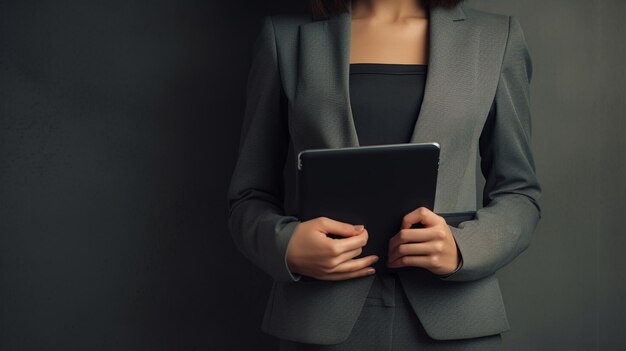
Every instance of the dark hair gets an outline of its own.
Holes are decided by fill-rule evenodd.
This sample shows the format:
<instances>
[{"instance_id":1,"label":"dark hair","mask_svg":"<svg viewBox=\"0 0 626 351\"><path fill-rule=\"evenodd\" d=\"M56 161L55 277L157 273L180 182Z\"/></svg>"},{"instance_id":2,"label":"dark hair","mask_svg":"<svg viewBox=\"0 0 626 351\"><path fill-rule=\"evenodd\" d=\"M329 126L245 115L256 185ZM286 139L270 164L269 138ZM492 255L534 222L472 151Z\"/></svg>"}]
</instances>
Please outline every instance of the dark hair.
<instances>
[{"instance_id":1,"label":"dark hair","mask_svg":"<svg viewBox=\"0 0 626 351\"><path fill-rule=\"evenodd\" d=\"M310 0L311 9L314 17L319 18L326 17L348 11L348 0ZM451 8L456 6L464 0L420 0L427 8L440 6L442 7Z\"/></svg>"}]
</instances>

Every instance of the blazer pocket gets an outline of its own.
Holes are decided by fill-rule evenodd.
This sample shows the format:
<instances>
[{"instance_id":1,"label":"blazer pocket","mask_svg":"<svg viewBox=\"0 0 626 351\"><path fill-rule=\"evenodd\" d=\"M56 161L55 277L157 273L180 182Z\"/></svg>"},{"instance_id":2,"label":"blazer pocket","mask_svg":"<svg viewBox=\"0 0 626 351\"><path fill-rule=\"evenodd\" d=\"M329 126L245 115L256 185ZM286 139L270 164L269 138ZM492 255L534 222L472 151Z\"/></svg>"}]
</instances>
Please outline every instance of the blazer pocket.
<instances>
[{"instance_id":1,"label":"blazer pocket","mask_svg":"<svg viewBox=\"0 0 626 351\"><path fill-rule=\"evenodd\" d=\"M299 342L321 344L334 344L339 343L347 339L362 309L373 280L374 275L352 279L337 281L315 280L292 282L280 282L274 281L263 320L262 331L282 339Z\"/></svg>"},{"instance_id":2,"label":"blazer pocket","mask_svg":"<svg viewBox=\"0 0 626 351\"><path fill-rule=\"evenodd\" d=\"M431 338L439 340L447 340L473 338L501 333L510 329L506 312L497 277L494 274L478 280L466 282L459 282L443 281L426 272L415 270L399 271L401 282L411 306L418 317L426 332Z\"/></svg>"}]
</instances>

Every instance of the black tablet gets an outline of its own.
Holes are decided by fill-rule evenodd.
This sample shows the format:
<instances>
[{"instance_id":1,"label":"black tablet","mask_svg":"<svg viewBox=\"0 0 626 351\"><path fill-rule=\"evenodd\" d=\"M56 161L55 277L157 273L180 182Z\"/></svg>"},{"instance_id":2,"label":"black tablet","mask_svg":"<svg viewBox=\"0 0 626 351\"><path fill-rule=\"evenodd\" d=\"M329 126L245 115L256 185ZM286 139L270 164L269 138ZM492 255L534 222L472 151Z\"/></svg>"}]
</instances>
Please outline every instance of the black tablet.
<instances>
[{"instance_id":1,"label":"black tablet","mask_svg":"<svg viewBox=\"0 0 626 351\"><path fill-rule=\"evenodd\" d=\"M297 190L298 206L298 217L303 221L322 216L353 224L364 224L368 231L369 239L360 257L376 254L380 258L373 266L380 272L389 271L386 265L388 245L388 240L399 231L403 216L417 208L423 206L433 210L436 190L440 149L439 143L414 143L304 150L298 154ZM327 236L339 239L343 237L331 233Z\"/></svg>"}]
</instances>

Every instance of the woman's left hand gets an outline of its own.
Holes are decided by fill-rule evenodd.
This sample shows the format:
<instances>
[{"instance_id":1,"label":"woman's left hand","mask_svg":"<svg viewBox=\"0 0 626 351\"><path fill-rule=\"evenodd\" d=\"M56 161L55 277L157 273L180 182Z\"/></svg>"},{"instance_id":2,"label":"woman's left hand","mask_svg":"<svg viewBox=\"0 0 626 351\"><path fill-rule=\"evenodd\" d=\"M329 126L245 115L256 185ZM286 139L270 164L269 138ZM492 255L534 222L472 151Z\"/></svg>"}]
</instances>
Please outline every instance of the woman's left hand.
<instances>
[{"instance_id":1,"label":"woman's left hand","mask_svg":"<svg viewBox=\"0 0 626 351\"><path fill-rule=\"evenodd\" d=\"M445 219L425 207L420 207L404 216L402 221L401 230L389 240L389 246L387 266L391 268L406 266L411 266L424 268L438 275L445 275L455 271L459 264L459 257L456 242ZM410 228L414 223L421 223L425 228Z\"/></svg>"}]
</instances>

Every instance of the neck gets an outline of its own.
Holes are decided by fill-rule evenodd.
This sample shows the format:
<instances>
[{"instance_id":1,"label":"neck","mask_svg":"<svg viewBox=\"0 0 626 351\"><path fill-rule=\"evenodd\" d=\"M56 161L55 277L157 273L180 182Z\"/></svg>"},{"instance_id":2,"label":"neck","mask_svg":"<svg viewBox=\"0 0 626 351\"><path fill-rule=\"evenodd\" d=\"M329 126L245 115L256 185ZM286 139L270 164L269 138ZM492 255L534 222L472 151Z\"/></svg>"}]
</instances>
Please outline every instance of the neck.
<instances>
[{"instance_id":1,"label":"neck","mask_svg":"<svg viewBox=\"0 0 626 351\"><path fill-rule=\"evenodd\" d=\"M425 18L428 16L428 12L422 0L352 0L351 10L353 18L375 18L384 21L396 21L408 18Z\"/></svg>"}]
</instances>

